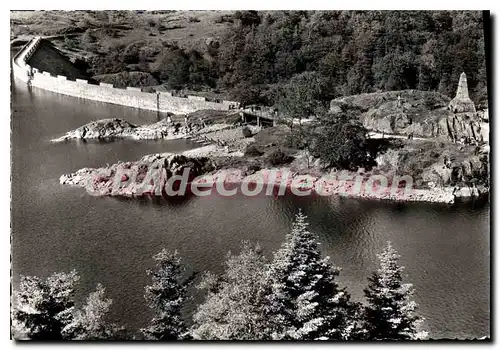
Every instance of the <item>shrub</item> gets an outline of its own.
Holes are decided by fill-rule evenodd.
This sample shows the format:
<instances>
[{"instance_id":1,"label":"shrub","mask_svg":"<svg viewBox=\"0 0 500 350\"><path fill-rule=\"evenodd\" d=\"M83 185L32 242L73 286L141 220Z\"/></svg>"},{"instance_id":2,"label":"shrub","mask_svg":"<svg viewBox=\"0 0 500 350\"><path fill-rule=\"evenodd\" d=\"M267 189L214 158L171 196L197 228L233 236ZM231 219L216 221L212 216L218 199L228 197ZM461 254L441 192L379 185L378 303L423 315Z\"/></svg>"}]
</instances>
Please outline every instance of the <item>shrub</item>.
<instances>
[{"instance_id":1,"label":"shrub","mask_svg":"<svg viewBox=\"0 0 500 350\"><path fill-rule=\"evenodd\" d=\"M262 169L260 165L255 163L248 165L247 170L247 175L253 174Z\"/></svg>"},{"instance_id":2,"label":"shrub","mask_svg":"<svg viewBox=\"0 0 500 350\"><path fill-rule=\"evenodd\" d=\"M111 74L116 73L124 71L127 67L120 59L118 51L115 51L103 56L93 56L88 59L89 64L91 67L90 71L92 75Z\"/></svg>"},{"instance_id":3,"label":"shrub","mask_svg":"<svg viewBox=\"0 0 500 350\"><path fill-rule=\"evenodd\" d=\"M157 92L155 91L157 90L153 87L151 86L147 86L142 88L142 92L153 93Z\"/></svg>"},{"instance_id":4,"label":"shrub","mask_svg":"<svg viewBox=\"0 0 500 350\"><path fill-rule=\"evenodd\" d=\"M426 108L431 110L439 108L447 106L446 105L446 103L440 98L434 94L426 94L424 97L424 104Z\"/></svg>"},{"instance_id":5,"label":"shrub","mask_svg":"<svg viewBox=\"0 0 500 350\"><path fill-rule=\"evenodd\" d=\"M100 75L93 77L97 80L101 82L112 83L115 87L124 88L128 86L135 87L141 87L154 86L159 84L150 73L140 72L119 72L121 73Z\"/></svg>"},{"instance_id":6,"label":"shrub","mask_svg":"<svg viewBox=\"0 0 500 350\"><path fill-rule=\"evenodd\" d=\"M368 140L366 136L367 132L363 125L359 121L356 117L343 113L339 113L335 115L327 114L319 117L315 135L313 137L312 152L314 156L320 158L326 164L328 168L334 167L338 169L345 169L355 171L360 167L369 169L376 164L375 160L376 154L375 155L376 148L370 149Z\"/></svg>"},{"instance_id":7,"label":"shrub","mask_svg":"<svg viewBox=\"0 0 500 350\"><path fill-rule=\"evenodd\" d=\"M267 157L267 160L271 165L276 166L289 163L294 159L289 155L288 155L280 149L277 149L269 154Z\"/></svg>"},{"instance_id":8,"label":"shrub","mask_svg":"<svg viewBox=\"0 0 500 350\"><path fill-rule=\"evenodd\" d=\"M246 156L255 157L261 156L263 153L256 145L252 144L251 144L247 146L244 153Z\"/></svg>"},{"instance_id":9,"label":"shrub","mask_svg":"<svg viewBox=\"0 0 500 350\"><path fill-rule=\"evenodd\" d=\"M77 42L75 40L71 39L70 38L65 36L64 41L64 47L69 50L73 50L77 48L78 46Z\"/></svg>"},{"instance_id":10,"label":"shrub","mask_svg":"<svg viewBox=\"0 0 500 350\"><path fill-rule=\"evenodd\" d=\"M258 11L252 10L248 10L246 11L236 11L233 15L233 19L239 20L243 26L251 27L253 25L257 26L261 21L261 19Z\"/></svg>"},{"instance_id":11,"label":"shrub","mask_svg":"<svg viewBox=\"0 0 500 350\"><path fill-rule=\"evenodd\" d=\"M225 22L229 23L233 23L234 21L232 15L221 15L215 19L215 23L218 24L225 23Z\"/></svg>"},{"instance_id":12,"label":"shrub","mask_svg":"<svg viewBox=\"0 0 500 350\"><path fill-rule=\"evenodd\" d=\"M242 133L245 138L253 137L251 136L253 135L251 129L249 127L245 126L242 130Z\"/></svg>"},{"instance_id":13,"label":"shrub","mask_svg":"<svg viewBox=\"0 0 500 350\"><path fill-rule=\"evenodd\" d=\"M441 153L435 150L431 150L430 154L432 158L439 158L441 154Z\"/></svg>"},{"instance_id":14,"label":"shrub","mask_svg":"<svg viewBox=\"0 0 500 350\"><path fill-rule=\"evenodd\" d=\"M89 64L83 59L78 57L73 60L71 60L74 66L80 70L85 72L86 71L90 68Z\"/></svg>"},{"instance_id":15,"label":"shrub","mask_svg":"<svg viewBox=\"0 0 500 350\"><path fill-rule=\"evenodd\" d=\"M190 64L188 57L181 49L175 48L174 49L162 52L151 66L152 72L159 80L166 83L169 89L181 89L189 82Z\"/></svg>"},{"instance_id":16,"label":"shrub","mask_svg":"<svg viewBox=\"0 0 500 350\"><path fill-rule=\"evenodd\" d=\"M97 42L97 38L95 37L90 29L87 29L80 39L80 46L85 50L91 52L97 52L99 48L99 46Z\"/></svg>"},{"instance_id":17,"label":"shrub","mask_svg":"<svg viewBox=\"0 0 500 350\"><path fill-rule=\"evenodd\" d=\"M145 41L138 41L130 44L123 50L122 55L122 60L126 63L138 63L139 61L139 53L142 47L146 45Z\"/></svg>"}]
</instances>

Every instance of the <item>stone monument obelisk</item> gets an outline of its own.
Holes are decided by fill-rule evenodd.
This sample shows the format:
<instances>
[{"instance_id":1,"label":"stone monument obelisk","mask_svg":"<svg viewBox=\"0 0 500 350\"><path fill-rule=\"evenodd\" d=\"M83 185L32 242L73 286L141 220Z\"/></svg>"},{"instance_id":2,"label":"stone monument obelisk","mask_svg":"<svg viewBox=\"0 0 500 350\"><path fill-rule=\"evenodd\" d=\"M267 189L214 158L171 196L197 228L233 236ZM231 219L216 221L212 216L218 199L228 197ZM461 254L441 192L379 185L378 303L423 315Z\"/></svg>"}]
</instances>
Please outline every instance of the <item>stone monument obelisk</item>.
<instances>
[{"instance_id":1,"label":"stone monument obelisk","mask_svg":"<svg viewBox=\"0 0 500 350\"><path fill-rule=\"evenodd\" d=\"M475 113L476 111L475 106L473 102L469 97L467 82L466 74L463 72L460 76L459 82L456 95L454 99L450 101L448 108L454 113L465 113L470 112Z\"/></svg>"}]
</instances>

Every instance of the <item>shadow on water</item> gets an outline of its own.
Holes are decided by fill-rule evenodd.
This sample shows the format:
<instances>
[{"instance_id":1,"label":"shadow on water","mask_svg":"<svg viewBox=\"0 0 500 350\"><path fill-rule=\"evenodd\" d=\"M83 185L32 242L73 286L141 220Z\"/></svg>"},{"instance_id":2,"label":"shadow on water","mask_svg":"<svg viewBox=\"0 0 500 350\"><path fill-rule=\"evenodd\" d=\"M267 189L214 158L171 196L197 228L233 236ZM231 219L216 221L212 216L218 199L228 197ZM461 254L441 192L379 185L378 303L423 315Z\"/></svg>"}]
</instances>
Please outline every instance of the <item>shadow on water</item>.
<instances>
[{"instance_id":1,"label":"shadow on water","mask_svg":"<svg viewBox=\"0 0 500 350\"><path fill-rule=\"evenodd\" d=\"M110 198L116 201L143 206L153 206L159 208L165 208L165 210L172 209L180 209L186 206L197 197L192 194L187 194L182 196L152 196L146 195L138 197L128 197L122 196Z\"/></svg>"}]
</instances>

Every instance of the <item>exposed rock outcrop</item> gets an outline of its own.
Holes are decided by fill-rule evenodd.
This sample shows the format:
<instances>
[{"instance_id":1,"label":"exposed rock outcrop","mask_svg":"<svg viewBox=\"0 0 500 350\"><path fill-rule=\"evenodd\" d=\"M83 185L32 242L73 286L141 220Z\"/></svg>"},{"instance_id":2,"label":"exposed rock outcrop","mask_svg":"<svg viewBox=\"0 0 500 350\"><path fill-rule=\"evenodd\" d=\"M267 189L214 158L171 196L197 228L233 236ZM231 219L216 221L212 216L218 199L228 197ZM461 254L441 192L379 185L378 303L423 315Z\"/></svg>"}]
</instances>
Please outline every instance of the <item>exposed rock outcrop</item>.
<instances>
[{"instance_id":1,"label":"exposed rock outcrop","mask_svg":"<svg viewBox=\"0 0 500 350\"><path fill-rule=\"evenodd\" d=\"M83 168L74 173L61 175L60 180L61 184L73 185L85 188L89 194L100 196L124 196L128 197L137 196L151 195L162 196L164 189L166 180L176 175L180 176L184 173L184 169L188 169L188 182L197 176L207 173L214 169L213 163L207 157L189 157L178 154L163 153L144 156L141 160L133 162L120 162L107 167L97 168Z\"/></svg>"},{"instance_id":2,"label":"exposed rock outcrop","mask_svg":"<svg viewBox=\"0 0 500 350\"><path fill-rule=\"evenodd\" d=\"M474 143L483 141L481 130L481 114L466 108L461 108L466 112L454 113L448 108L450 101L448 97L435 92L412 90L386 92L363 94L339 98L331 101L330 110L334 112L343 110L348 112L357 114L365 127L371 131L388 134L394 134L426 138L440 138L454 142L464 140Z\"/></svg>"},{"instance_id":3,"label":"exposed rock outcrop","mask_svg":"<svg viewBox=\"0 0 500 350\"><path fill-rule=\"evenodd\" d=\"M215 153L220 153L222 148L224 154L233 156L242 155L244 150L249 143L253 142L253 138L244 138L242 132L243 127L230 121L220 120L223 122L206 125L204 120L190 116L187 126L186 121L180 122L175 122L168 118L155 123L137 126L122 119L114 118L100 120L89 123L69 132L62 136L51 141L58 142L74 139L110 139L119 138L144 139L164 139L169 140L185 138L205 145L215 145ZM254 135L262 128L253 126L248 126ZM180 116L175 117L178 121Z\"/></svg>"},{"instance_id":4,"label":"exposed rock outcrop","mask_svg":"<svg viewBox=\"0 0 500 350\"><path fill-rule=\"evenodd\" d=\"M454 149L453 144L440 147L438 143L425 142L415 142L399 149L391 149L377 157L377 168L386 172L393 172L403 175L411 174L417 188L426 188L435 190L447 188L452 188L455 196L460 197L477 196L489 192L489 153L482 151L479 147L465 146L461 149Z\"/></svg>"},{"instance_id":5,"label":"exposed rock outcrop","mask_svg":"<svg viewBox=\"0 0 500 350\"><path fill-rule=\"evenodd\" d=\"M247 172L238 168L216 169L208 158L191 158L179 155L147 155L137 162L119 163L108 167L95 169L88 168L80 169L75 173L61 176L60 183L84 187L89 194L97 196L122 196L127 197L160 196L164 197L173 196L169 191L179 189L168 184L167 180L176 175L181 179L185 168L190 169L187 185L198 180L193 181L195 176L200 175L208 176L208 187L213 187L222 182L225 189L234 189L246 181ZM480 188L440 186L420 189L414 188L407 191L402 188L395 190L390 186L380 190L372 191L357 185L358 180L352 180L358 173L350 173L346 181L338 179L336 174L325 177L321 174L311 175L299 175L290 168L261 169L254 172L252 176L262 179L264 186L270 186L277 192L276 185L285 186L286 190L296 193L303 190L305 185L313 191L320 190L322 196L345 196L369 199L401 201L415 201L449 203L453 203L457 197L468 197L480 195ZM189 186L180 192L180 196L190 193ZM362 181L366 184L370 180L366 178ZM158 173L162 176L150 176Z\"/></svg>"},{"instance_id":6,"label":"exposed rock outcrop","mask_svg":"<svg viewBox=\"0 0 500 350\"><path fill-rule=\"evenodd\" d=\"M184 137L186 133L181 133L183 128L179 123L177 126L165 119L155 123L137 126L119 118L110 118L91 122L65 134L58 138L51 140L57 142L73 139L104 139L121 138L144 139L158 139L167 138L171 139Z\"/></svg>"}]
</instances>

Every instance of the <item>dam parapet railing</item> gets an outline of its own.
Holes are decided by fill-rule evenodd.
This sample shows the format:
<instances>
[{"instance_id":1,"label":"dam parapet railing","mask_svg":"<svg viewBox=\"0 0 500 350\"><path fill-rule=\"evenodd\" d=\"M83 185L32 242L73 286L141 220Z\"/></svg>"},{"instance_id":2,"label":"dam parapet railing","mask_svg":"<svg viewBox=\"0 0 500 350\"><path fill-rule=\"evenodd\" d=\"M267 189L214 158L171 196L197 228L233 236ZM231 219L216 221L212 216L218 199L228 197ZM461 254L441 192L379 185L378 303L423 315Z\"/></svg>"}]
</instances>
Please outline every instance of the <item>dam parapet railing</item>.
<instances>
[{"instance_id":1,"label":"dam parapet railing","mask_svg":"<svg viewBox=\"0 0 500 350\"><path fill-rule=\"evenodd\" d=\"M30 82L30 72L32 67L26 63L31 57L39 46L41 41L41 37L34 37L23 46L19 51L12 59L12 64L13 74L15 78L17 78L26 83Z\"/></svg>"},{"instance_id":2,"label":"dam parapet railing","mask_svg":"<svg viewBox=\"0 0 500 350\"><path fill-rule=\"evenodd\" d=\"M225 100L211 99L201 96L181 94L177 92L157 91L150 88L131 87L119 88L107 83L96 83L83 79L71 79L63 75L54 75L49 72L45 72L31 66L27 62L38 48L42 39L41 37L35 37L22 48L12 59L12 65L14 77L34 87L74 97L142 109L179 114L185 114L208 109L226 111L237 110L241 107L238 102Z\"/></svg>"}]
</instances>

